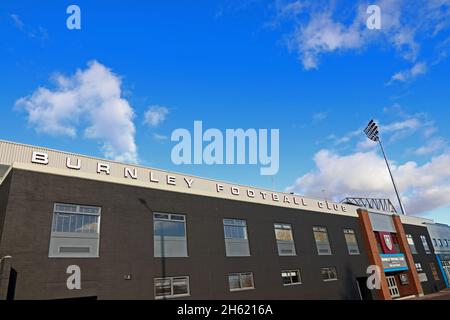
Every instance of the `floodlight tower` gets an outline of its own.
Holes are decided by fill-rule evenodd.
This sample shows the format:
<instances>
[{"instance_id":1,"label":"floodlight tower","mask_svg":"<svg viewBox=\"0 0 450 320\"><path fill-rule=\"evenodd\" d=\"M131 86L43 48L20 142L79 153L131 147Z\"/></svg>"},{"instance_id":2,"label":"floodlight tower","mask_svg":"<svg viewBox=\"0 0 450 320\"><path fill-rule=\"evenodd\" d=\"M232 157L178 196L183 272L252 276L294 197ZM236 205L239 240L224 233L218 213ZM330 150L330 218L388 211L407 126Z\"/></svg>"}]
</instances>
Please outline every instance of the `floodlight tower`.
<instances>
[{"instance_id":1,"label":"floodlight tower","mask_svg":"<svg viewBox=\"0 0 450 320\"><path fill-rule=\"evenodd\" d=\"M364 132L369 139L375 142L378 142L381 148L387 167L392 181L397 198L403 215L406 215L406 212L402 203L401 198L399 193L388 161L383 146L379 137L379 132L378 127L374 120L371 120L364 131Z\"/></svg>"}]
</instances>

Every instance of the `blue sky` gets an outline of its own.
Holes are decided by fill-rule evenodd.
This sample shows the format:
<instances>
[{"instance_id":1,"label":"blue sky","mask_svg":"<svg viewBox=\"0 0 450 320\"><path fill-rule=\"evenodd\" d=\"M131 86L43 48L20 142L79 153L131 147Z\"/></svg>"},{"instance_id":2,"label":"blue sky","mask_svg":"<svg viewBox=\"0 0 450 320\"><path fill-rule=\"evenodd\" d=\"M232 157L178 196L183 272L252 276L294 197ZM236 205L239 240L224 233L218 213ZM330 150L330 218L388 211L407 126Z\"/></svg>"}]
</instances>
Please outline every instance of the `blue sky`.
<instances>
[{"instance_id":1,"label":"blue sky","mask_svg":"<svg viewBox=\"0 0 450 320\"><path fill-rule=\"evenodd\" d=\"M291 190L307 195L338 199L350 195L393 197L390 183L378 149L365 140L361 130L371 118L378 120L383 130L383 138L409 212L438 219L450 224L450 153L448 149L450 109L450 60L446 57L450 46L450 2L445 0L418 1L416 6L407 5L406 1L373 1L381 7L382 30L368 30L364 22L368 3L340 1L206 1L191 3L184 2L102 1L41 1L38 7L31 1L3 1L0 5L0 91L0 138L102 157L136 161L144 165L244 184L279 190ZM194 120L202 120L205 128L255 128L280 129L280 170L276 176L260 176L258 166L245 165L223 166L173 165L170 155L175 143L170 141L171 133L178 128L192 129ZM68 30L66 9L71 3L81 7L81 30ZM106 95L86 94L81 84L93 80ZM153 111L153 121L144 121L148 110ZM68 97L79 100L70 105Z\"/></svg>"}]
</instances>

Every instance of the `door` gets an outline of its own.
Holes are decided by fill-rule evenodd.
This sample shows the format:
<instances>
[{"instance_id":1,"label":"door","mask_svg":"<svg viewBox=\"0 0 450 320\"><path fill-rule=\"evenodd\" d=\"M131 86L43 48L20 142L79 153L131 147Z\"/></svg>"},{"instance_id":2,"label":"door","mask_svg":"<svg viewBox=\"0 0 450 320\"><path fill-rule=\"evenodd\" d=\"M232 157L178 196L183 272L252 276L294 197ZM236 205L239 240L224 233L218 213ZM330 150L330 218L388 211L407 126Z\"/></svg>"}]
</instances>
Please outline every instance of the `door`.
<instances>
[{"instance_id":1,"label":"door","mask_svg":"<svg viewBox=\"0 0 450 320\"><path fill-rule=\"evenodd\" d=\"M368 277L359 277L361 278L357 278L357 283L360 296L361 296L361 300L373 300L372 292L368 287L367 283Z\"/></svg>"},{"instance_id":2,"label":"door","mask_svg":"<svg viewBox=\"0 0 450 320\"><path fill-rule=\"evenodd\" d=\"M388 276L387 279L388 286L390 294L392 298L398 298L400 297L400 293L397 285L396 280L394 276Z\"/></svg>"},{"instance_id":3,"label":"door","mask_svg":"<svg viewBox=\"0 0 450 320\"><path fill-rule=\"evenodd\" d=\"M442 265L446 275L448 281L450 282L450 261L442 261Z\"/></svg>"}]
</instances>

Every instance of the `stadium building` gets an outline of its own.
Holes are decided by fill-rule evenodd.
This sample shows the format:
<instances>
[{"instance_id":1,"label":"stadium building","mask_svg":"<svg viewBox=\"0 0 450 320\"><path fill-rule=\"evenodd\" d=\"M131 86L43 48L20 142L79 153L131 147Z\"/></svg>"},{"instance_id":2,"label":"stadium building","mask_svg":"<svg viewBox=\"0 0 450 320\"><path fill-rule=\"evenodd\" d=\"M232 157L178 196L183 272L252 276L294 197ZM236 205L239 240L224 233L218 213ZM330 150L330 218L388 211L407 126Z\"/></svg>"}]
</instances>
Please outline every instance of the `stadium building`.
<instances>
[{"instance_id":1,"label":"stadium building","mask_svg":"<svg viewBox=\"0 0 450 320\"><path fill-rule=\"evenodd\" d=\"M338 203L211 180L5 141L0 142L0 299L173 299L220 300L379 299L395 299L432 293L443 289L448 283L450 239L445 226L426 219L392 214L343 203ZM379 266L382 286L371 291L367 285L369 266ZM78 270L80 287L71 285L73 270ZM443 241L442 246L433 246L434 239Z\"/></svg>"}]
</instances>

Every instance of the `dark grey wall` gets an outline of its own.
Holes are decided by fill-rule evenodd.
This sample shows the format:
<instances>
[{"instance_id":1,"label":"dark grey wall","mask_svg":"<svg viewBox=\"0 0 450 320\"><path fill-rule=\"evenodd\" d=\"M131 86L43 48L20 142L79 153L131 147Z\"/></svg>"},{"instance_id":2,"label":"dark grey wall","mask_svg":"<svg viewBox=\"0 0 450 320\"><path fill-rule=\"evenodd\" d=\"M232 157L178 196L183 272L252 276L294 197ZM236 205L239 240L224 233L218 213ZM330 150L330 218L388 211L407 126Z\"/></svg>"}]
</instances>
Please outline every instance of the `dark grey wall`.
<instances>
[{"instance_id":1,"label":"dark grey wall","mask_svg":"<svg viewBox=\"0 0 450 320\"><path fill-rule=\"evenodd\" d=\"M418 254L413 254L413 256L415 263L421 263L422 267L424 271L427 275L428 281L421 283L425 294L437 292L445 288L445 283L443 277L439 268L439 265L433 250L432 242L430 238L426 227L411 225L404 224L404 229L406 234L411 234L413 238ZM429 247L432 252L431 254L426 254L421 241L420 236L424 234L427 238ZM430 263L435 263L437 269L439 273L440 281L435 281L431 270Z\"/></svg>"},{"instance_id":2,"label":"dark grey wall","mask_svg":"<svg viewBox=\"0 0 450 320\"><path fill-rule=\"evenodd\" d=\"M357 218L283 208L141 188L18 170L14 170L10 193L4 238L0 246L0 252L14 255L14 267L17 272L16 299L45 299L96 296L100 299L154 299L153 280L162 275L162 260L153 257L153 211L181 213L187 216L188 258L165 259L165 272L167 276L190 276L191 299L360 299L355 278L364 276L368 262ZM100 252L100 259L48 259L48 250L50 238L53 206L55 202L102 206ZM222 218L238 218L247 219L251 257L239 258L225 258L225 250ZM297 257L278 257L273 225L276 221L293 224ZM256 290L230 293L226 275L231 272L253 272ZM333 256L318 256L312 230L315 225L328 227ZM66 267L73 264L80 266L82 271L82 291L70 291L66 289ZM301 269L303 284L299 286L282 287L280 270ZM361 252L360 256L349 256L343 232L343 228L353 228L356 232ZM320 267L337 266L339 281L324 283L321 278ZM124 274L132 274L133 278L130 282L124 280Z\"/></svg>"},{"instance_id":3,"label":"dark grey wall","mask_svg":"<svg viewBox=\"0 0 450 320\"><path fill-rule=\"evenodd\" d=\"M4 222L9 194L9 190L11 181L11 174L9 174L5 179L0 186L0 241L1 241ZM0 259L2 257L1 253L0 255Z\"/></svg>"}]
</instances>

